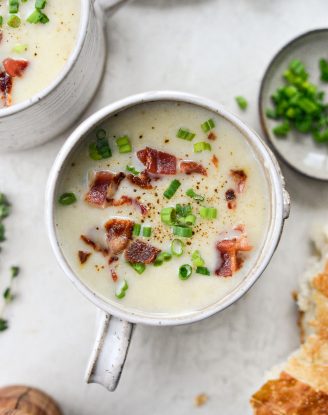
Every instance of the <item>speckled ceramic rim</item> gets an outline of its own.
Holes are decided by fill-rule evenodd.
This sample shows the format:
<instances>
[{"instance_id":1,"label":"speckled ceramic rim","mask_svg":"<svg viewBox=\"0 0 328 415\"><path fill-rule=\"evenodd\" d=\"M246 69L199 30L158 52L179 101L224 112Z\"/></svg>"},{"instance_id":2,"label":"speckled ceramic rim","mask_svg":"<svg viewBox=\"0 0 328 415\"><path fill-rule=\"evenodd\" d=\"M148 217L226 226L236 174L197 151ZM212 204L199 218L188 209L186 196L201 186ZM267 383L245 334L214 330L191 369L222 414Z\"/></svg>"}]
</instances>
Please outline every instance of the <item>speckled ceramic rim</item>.
<instances>
[{"instance_id":1,"label":"speckled ceramic rim","mask_svg":"<svg viewBox=\"0 0 328 415\"><path fill-rule=\"evenodd\" d=\"M90 0L81 0L81 19L80 23L78 36L75 47L63 69L57 77L44 89L29 99L17 104L7 108L0 109L0 119L22 111L28 107L33 106L41 100L60 85L63 79L67 77L72 67L77 60L82 49L83 44L85 40L86 36L90 10Z\"/></svg>"},{"instance_id":2,"label":"speckled ceramic rim","mask_svg":"<svg viewBox=\"0 0 328 415\"><path fill-rule=\"evenodd\" d=\"M46 220L50 241L56 257L62 268L73 283L86 297L102 310L117 317L130 322L154 325L176 325L190 323L206 318L224 309L236 301L247 292L263 272L271 258L279 241L283 226L284 220L288 215L289 209L288 201L286 203L282 177L276 160L271 152L257 135L235 116L226 111L223 107L212 101L186 93L166 91L154 91L132 96L109 105L88 118L71 134L60 151L51 170L46 191ZM67 160L87 134L104 120L118 112L145 102L155 102L158 101L168 101L188 103L207 109L216 113L232 123L247 139L270 175L267 179L271 187L272 212L267 236L263 248L255 265L240 284L225 297L216 303L211 305L204 309L185 315L162 315L126 310L122 307L106 301L85 285L72 270L63 255L59 246L56 235L54 216L55 205L57 201L57 187Z\"/></svg>"},{"instance_id":3,"label":"speckled ceramic rim","mask_svg":"<svg viewBox=\"0 0 328 415\"><path fill-rule=\"evenodd\" d=\"M266 140L270 147L279 157L282 160L292 169L297 172L309 178L322 181L328 181L328 179L323 178L314 176L306 173L289 162L274 144L268 127L265 113L264 102L263 103L264 98L263 96L265 87L268 81L268 77L272 67L275 63L281 56L284 53L290 48L292 48L295 43L303 39L313 35L322 32L326 32L328 35L328 28L321 28L313 30L307 32L294 38L290 41L277 52L271 60L266 69L261 82L258 103L258 108L261 126L265 136Z\"/></svg>"}]
</instances>

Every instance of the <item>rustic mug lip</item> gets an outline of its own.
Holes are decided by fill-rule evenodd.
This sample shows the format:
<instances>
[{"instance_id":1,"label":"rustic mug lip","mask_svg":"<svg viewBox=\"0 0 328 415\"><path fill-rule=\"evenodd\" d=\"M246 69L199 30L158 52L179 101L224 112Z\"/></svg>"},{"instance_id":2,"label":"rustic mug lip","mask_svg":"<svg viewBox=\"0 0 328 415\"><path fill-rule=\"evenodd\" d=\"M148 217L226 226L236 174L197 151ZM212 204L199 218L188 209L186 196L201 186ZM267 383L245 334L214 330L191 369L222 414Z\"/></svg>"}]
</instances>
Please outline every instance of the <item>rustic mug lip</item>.
<instances>
[{"instance_id":1,"label":"rustic mug lip","mask_svg":"<svg viewBox=\"0 0 328 415\"><path fill-rule=\"evenodd\" d=\"M96 112L79 125L68 138L59 152L51 169L46 189L46 203L45 208L46 222L49 239L56 258L64 272L79 291L100 309L121 319L134 323L139 323L151 325L176 325L192 323L207 318L218 312L223 310L235 302L247 292L262 274L269 262L278 244L282 231L285 217L284 190L283 178L280 171L279 166L274 156L260 137L235 116L220 105L211 100L187 93L172 91L152 91L131 96L110 104ZM213 111L231 122L241 133L247 137L261 154L269 170L273 194L276 202L273 207L273 216L264 244L266 251L260 264L250 278L246 278L225 297L217 302L201 310L196 311L191 314L175 316L163 315L152 316L150 313L126 310L106 301L84 284L71 268L60 249L56 234L54 215L56 189L66 160L89 131L105 119L123 110L146 102L153 102L156 101L168 101L188 103Z\"/></svg>"},{"instance_id":2,"label":"rustic mug lip","mask_svg":"<svg viewBox=\"0 0 328 415\"><path fill-rule=\"evenodd\" d=\"M47 96L53 91L59 87L63 80L67 77L77 60L79 56L86 38L88 21L89 21L90 11L90 0L81 0L81 18L79 26L78 37L75 46L63 68L53 81L45 88L38 93L34 95L30 98L12 106L0 109L0 119L7 117L20 112L36 104L42 100Z\"/></svg>"}]
</instances>

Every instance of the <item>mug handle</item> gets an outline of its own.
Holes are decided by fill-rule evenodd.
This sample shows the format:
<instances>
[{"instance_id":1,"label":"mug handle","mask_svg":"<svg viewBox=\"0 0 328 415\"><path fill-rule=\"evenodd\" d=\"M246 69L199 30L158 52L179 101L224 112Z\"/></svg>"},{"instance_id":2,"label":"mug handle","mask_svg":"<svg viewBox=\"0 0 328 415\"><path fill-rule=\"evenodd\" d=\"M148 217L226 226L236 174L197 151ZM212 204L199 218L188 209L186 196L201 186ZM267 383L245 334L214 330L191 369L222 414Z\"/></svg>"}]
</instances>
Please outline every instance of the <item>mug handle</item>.
<instances>
[{"instance_id":1,"label":"mug handle","mask_svg":"<svg viewBox=\"0 0 328 415\"><path fill-rule=\"evenodd\" d=\"M101 314L96 339L87 368L85 379L87 383L97 383L103 386L110 391L114 391L119 382L126 358L133 330L133 324L110 315L102 311Z\"/></svg>"},{"instance_id":2,"label":"mug handle","mask_svg":"<svg viewBox=\"0 0 328 415\"><path fill-rule=\"evenodd\" d=\"M96 2L101 10L106 13L107 16L111 16L114 13L129 0L96 0Z\"/></svg>"}]
</instances>

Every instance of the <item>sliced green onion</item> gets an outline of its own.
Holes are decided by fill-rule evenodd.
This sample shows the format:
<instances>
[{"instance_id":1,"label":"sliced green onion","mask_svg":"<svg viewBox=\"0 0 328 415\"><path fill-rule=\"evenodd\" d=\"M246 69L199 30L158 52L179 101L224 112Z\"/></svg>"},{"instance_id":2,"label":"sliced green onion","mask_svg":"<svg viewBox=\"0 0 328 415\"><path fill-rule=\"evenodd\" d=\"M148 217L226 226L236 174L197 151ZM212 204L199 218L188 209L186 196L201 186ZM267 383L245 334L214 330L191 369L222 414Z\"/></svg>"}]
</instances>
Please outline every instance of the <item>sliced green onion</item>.
<instances>
[{"instance_id":1,"label":"sliced green onion","mask_svg":"<svg viewBox=\"0 0 328 415\"><path fill-rule=\"evenodd\" d=\"M156 258L154 262L154 266L159 266L163 264L163 262L171 260L172 256L170 253L166 252L160 252Z\"/></svg>"},{"instance_id":2,"label":"sliced green onion","mask_svg":"<svg viewBox=\"0 0 328 415\"><path fill-rule=\"evenodd\" d=\"M205 219L215 219L217 216L217 210L216 208L208 207L201 207L200 210L200 216Z\"/></svg>"},{"instance_id":3,"label":"sliced green onion","mask_svg":"<svg viewBox=\"0 0 328 415\"><path fill-rule=\"evenodd\" d=\"M202 130L206 133L213 129L214 127L215 129L215 124L213 120L214 119L210 119L201 124L201 126Z\"/></svg>"},{"instance_id":4,"label":"sliced green onion","mask_svg":"<svg viewBox=\"0 0 328 415\"><path fill-rule=\"evenodd\" d=\"M203 266L200 266L196 268L196 273L203 275L205 275L210 276L210 272L208 268Z\"/></svg>"},{"instance_id":5,"label":"sliced green onion","mask_svg":"<svg viewBox=\"0 0 328 415\"><path fill-rule=\"evenodd\" d=\"M176 211L177 215L182 217L186 217L192 213L192 209L191 205L188 204L186 205L177 204L176 207Z\"/></svg>"},{"instance_id":6,"label":"sliced green onion","mask_svg":"<svg viewBox=\"0 0 328 415\"><path fill-rule=\"evenodd\" d=\"M128 165L126 166L126 170L133 174L134 175L139 175L137 174L141 173L132 166Z\"/></svg>"},{"instance_id":7,"label":"sliced green onion","mask_svg":"<svg viewBox=\"0 0 328 415\"><path fill-rule=\"evenodd\" d=\"M116 143L118 147L119 153L123 154L124 153L128 153L132 151L132 147L128 136L121 136L123 137L119 137L116 141Z\"/></svg>"},{"instance_id":8,"label":"sliced green onion","mask_svg":"<svg viewBox=\"0 0 328 415\"><path fill-rule=\"evenodd\" d=\"M16 15L12 15L8 18L7 23L7 25L13 28L17 28L19 27L21 23L21 19Z\"/></svg>"},{"instance_id":9,"label":"sliced green onion","mask_svg":"<svg viewBox=\"0 0 328 415\"><path fill-rule=\"evenodd\" d=\"M190 215L189 215L185 218L184 219L183 223L189 226L191 226L195 224L196 220L196 216L192 214Z\"/></svg>"},{"instance_id":10,"label":"sliced green onion","mask_svg":"<svg viewBox=\"0 0 328 415\"><path fill-rule=\"evenodd\" d=\"M35 9L32 13L27 19L27 22L34 24L40 23L45 24L49 22L49 19L46 14L37 9Z\"/></svg>"},{"instance_id":11,"label":"sliced green onion","mask_svg":"<svg viewBox=\"0 0 328 415\"><path fill-rule=\"evenodd\" d=\"M3 25L3 16L0 15L0 27L4 26Z\"/></svg>"},{"instance_id":12,"label":"sliced green onion","mask_svg":"<svg viewBox=\"0 0 328 415\"><path fill-rule=\"evenodd\" d=\"M193 234L192 228L183 226L175 225L173 227L173 234L177 236L184 237L191 237Z\"/></svg>"},{"instance_id":13,"label":"sliced green onion","mask_svg":"<svg viewBox=\"0 0 328 415\"><path fill-rule=\"evenodd\" d=\"M183 254L184 250L184 244L181 240L177 239L174 239L171 244L171 251L172 255L179 257Z\"/></svg>"},{"instance_id":14,"label":"sliced green onion","mask_svg":"<svg viewBox=\"0 0 328 415\"><path fill-rule=\"evenodd\" d=\"M13 266L10 268L11 274L11 278L16 278L18 275L20 271L20 268L17 266Z\"/></svg>"},{"instance_id":15,"label":"sliced green onion","mask_svg":"<svg viewBox=\"0 0 328 415\"><path fill-rule=\"evenodd\" d=\"M186 129L182 128L180 128L177 133L176 135L177 137L185 140L190 141L195 137L195 133L193 133Z\"/></svg>"},{"instance_id":16,"label":"sliced green onion","mask_svg":"<svg viewBox=\"0 0 328 415\"><path fill-rule=\"evenodd\" d=\"M192 253L192 261L194 266L197 267L201 267L205 265L205 263L198 249Z\"/></svg>"},{"instance_id":17,"label":"sliced green onion","mask_svg":"<svg viewBox=\"0 0 328 415\"><path fill-rule=\"evenodd\" d=\"M235 99L237 103L240 108L240 109L245 110L247 108L248 104L247 100L243 97L241 96L237 96Z\"/></svg>"},{"instance_id":18,"label":"sliced green onion","mask_svg":"<svg viewBox=\"0 0 328 415\"><path fill-rule=\"evenodd\" d=\"M197 153L204 151L211 151L211 145L209 143L205 142L198 142L194 144L194 152Z\"/></svg>"},{"instance_id":19,"label":"sliced green onion","mask_svg":"<svg viewBox=\"0 0 328 415\"><path fill-rule=\"evenodd\" d=\"M26 51L28 48L27 44L19 44L21 43L14 45L14 47L12 49L14 52L20 54Z\"/></svg>"},{"instance_id":20,"label":"sliced green onion","mask_svg":"<svg viewBox=\"0 0 328 415\"><path fill-rule=\"evenodd\" d=\"M8 321L2 318L0 318L0 332L4 331L8 329Z\"/></svg>"},{"instance_id":21,"label":"sliced green onion","mask_svg":"<svg viewBox=\"0 0 328 415\"><path fill-rule=\"evenodd\" d=\"M127 281L125 279L123 280L118 282L117 287L115 292L115 296L119 299L121 299L125 297L126 291L129 289Z\"/></svg>"},{"instance_id":22,"label":"sliced green onion","mask_svg":"<svg viewBox=\"0 0 328 415\"><path fill-rule=\"evenodd\" d=\"M145 271L146 267L147 266L143 263L129 263L132 268L139 274L141 274Z\"/></svg>"},{"instance_id":23,"label":"sliced green onion","mask_svg":"<svg viewBox=\"0 0 328 415\"><path fill-rule=\"evenodd\" d=\"M59 197L58 202L62 205L70 205L76 202L77 200L77 199L74 193L68 192L66 193L64 193Z\"/></svg>"},{"instance_id":24,"label":"sliced green onion","mask_svg":"<svg viewBox=\"0 0 328 415\"><path fill-rule=\"evenodd\" d=\"M19 1L17 0L9 0L9 13L13 13L13 14L18 12L19 8Z\"/></svg>"},{"instance_id":25,"label":"sliced green onion","mask_svg":"<svg viewBox=\"0 0 328 415\"><path fill-rule=\"evenodd\" d=\"M150 227L143 227L142 232L142 236L145 237L150 237L152 232L152 228Z\"/></svg>"},{"instance_id":26,"label":"sliced green onion","mask_svg":"<svg viewBox=\"0 0 328 415\"><path fill-rule=\"evenodd\" d=\"M0 224L0 242L6 241L5 240L5 228L3 223L1 221Z\"/></svg>"},{"instance_id":27,"label":"sliced green onion","mask_svg":"<svg viewBox=\"0 0 328 415\"><path fill-rule=\"evenodd\" d=\"M175 222L176 218L176 213L175 209L171 207L166 207L168 208L162 208L161 213L161 220L164 224L168 225L172 225Z\"/></svg>"},{"instance_id":28,"label":"sliced green onion","mask_svg":"<svg viewBox=\"0 0 328 415\"><path fill-rule=\"evenodd\" d=\"M102 134L98 137L97 133L101 130L98 130L96 134L97 137L96 142L91 143L89 146L89 155L91 159L95 160L99 160L108 158L112 156L112 153L108 143L107 137Z\"/></svg>"},{"instance_id":29,"label":"sliced green onion","mask_svg":"<svg viewBox=\"0 0 328 415\"><path fill-rule=\"evenodd\" d=\"M182 280L186 280L191 276L192 272L192 267L188 264L183 264L179 269L179 278Z\"/></svg>"},{"instance_id":30,"label":"sliced green onion","mask_svg":"<svg viewBox=\"0 0 328 415\"><path fill-rule=\"evenodd\" d=\"M13 293L12 295L11 289L9 286L8 289L7 287L3 293L3 298L5 299L6 303L7 303L11 302L13 298Z\"/></svg>"},{"instance_id":31,"label":"sliced green onion","mask_svg":"<svg viewBox=\"0 0 328 415\"><path fill-rule=\"evenodd\" d=\"M134 224L132 234L134 236L138 236L140 235L141 225L139 224Z\"/></svg>"},{"instance_id":32,"label":"sliced green onion","mask_svg":"<svg viewBox=\"0 0 328 415\"><path fill-rule=\"evenodd\" d=\"M35 3L35 8L38 9L44 9L46 5L47 1L48 0L36 0Z\"/></svg>"},{"instance_id":33,"label":"sliced green onion","mask_svg":"<svg viewBox=\"0 0 328 415\"><path fill-rule=\"evenodd\" d=\"M323 82L328 82L328 62L327 60L322 58L322 59L319 60L320 78Z\"/></svg>"},{"instance_id":34,"label":"sliced green onion","mask_svg":"<svg viewBox=\"0 0 328 415\"><path fill-rule=\"evenodd\" d=\"M198 194L194 192L194 190L190 188L186 191L186 195L192 198L197 201L204 201L205 197Z\"/></svg>"},{"instance_id":35,"label":"sliced green onion","mask_svg":"<svg viewBox=\"0 0 328 415\"><path fill-rule=\"evenodd\" d=\"M164 196L168 199L171 199L176 192L179 187L181 186L181 182L180 181L175 179L175 180L172 181L169 186L164 192Z\"/></svg>"}]
</instances>

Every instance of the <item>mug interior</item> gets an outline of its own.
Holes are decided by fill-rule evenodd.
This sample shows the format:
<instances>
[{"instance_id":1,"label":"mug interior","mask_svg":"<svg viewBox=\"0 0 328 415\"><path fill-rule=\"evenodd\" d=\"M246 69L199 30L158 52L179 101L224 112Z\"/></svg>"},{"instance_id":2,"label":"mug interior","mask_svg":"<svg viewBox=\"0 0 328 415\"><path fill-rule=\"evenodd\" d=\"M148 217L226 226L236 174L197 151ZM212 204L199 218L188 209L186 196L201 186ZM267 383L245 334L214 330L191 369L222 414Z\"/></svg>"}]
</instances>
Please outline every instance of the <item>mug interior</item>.
<instances>
[{"instance_id":1,"label":"mug interior","mask_svg":"<svg viewBox=\"0 0 328 415\"><path fill-rule=\"evenodd\" d=\"M131 97L108 106L95 114L82 123L68 139L58 155L49 177L47 189L46 208L48 229L51 243L58 261L65 272L78 289L97 306L107 312L128 321L156 325L172 325L190 323L200 320L226 308L242 296L254 283L262 273L269 262L279 240L283 224L283 195L281 174L275 158L260 138L237 118L215 103L207 100L187 94L172 92L154 92ZM241 282L224 297L203 309L181 314L164 315L127 309L122 305L114 304L90 289L71 268L64 255L59 245L55 226L54 207L58 197L58 190L62 175L72 156L87 138L88 134L105 120L117 113L143 103L159 102L178 102L191 104L211 111L224 118L240 131L251 146L263 170L269 191L269 222L263 245L260 249L253 267L245 274Z\"/></svg>"}]
</instances>

